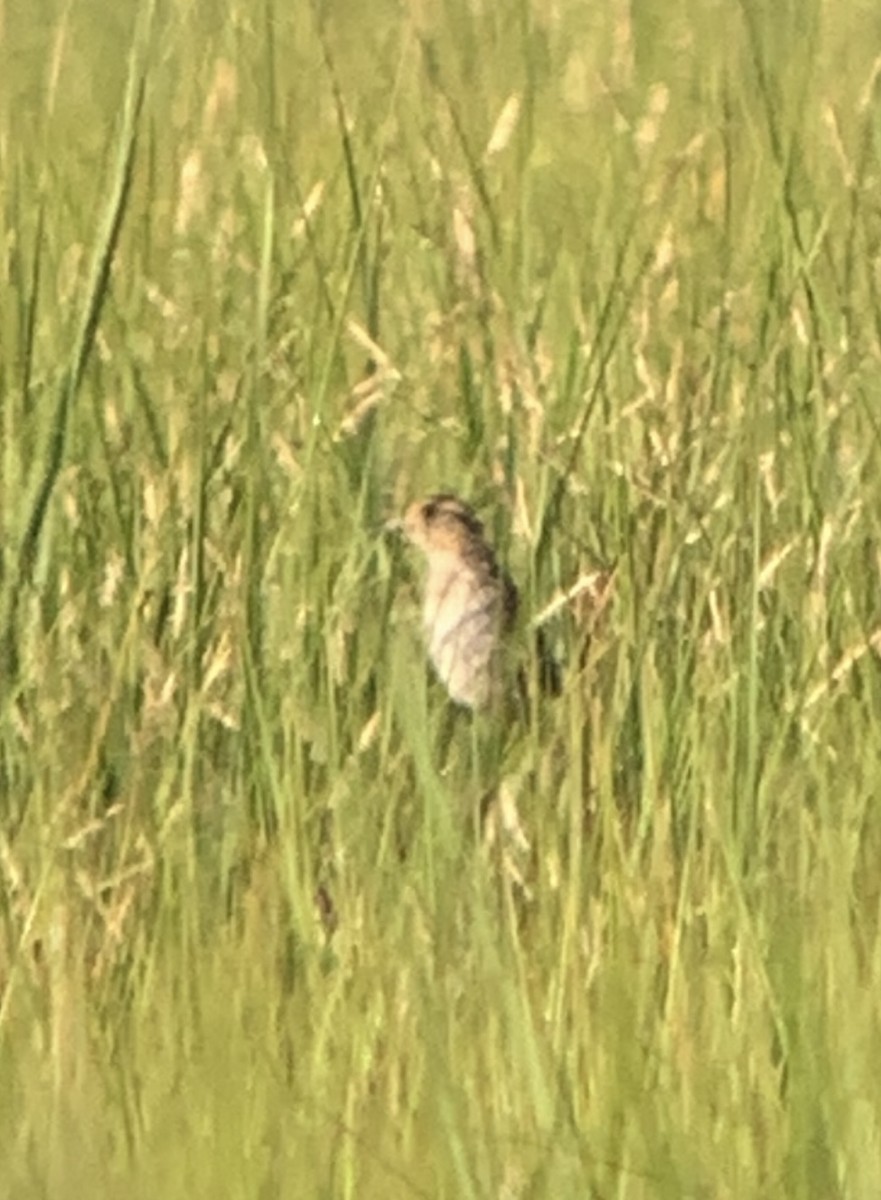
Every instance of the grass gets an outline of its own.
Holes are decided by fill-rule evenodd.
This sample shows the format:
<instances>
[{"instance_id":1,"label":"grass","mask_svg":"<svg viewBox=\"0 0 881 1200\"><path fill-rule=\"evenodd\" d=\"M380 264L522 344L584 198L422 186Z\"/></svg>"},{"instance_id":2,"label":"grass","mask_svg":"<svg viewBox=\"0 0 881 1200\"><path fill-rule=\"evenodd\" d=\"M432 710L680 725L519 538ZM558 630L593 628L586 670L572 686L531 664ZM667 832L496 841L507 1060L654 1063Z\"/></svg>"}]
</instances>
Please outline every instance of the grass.
<instances>
[{"instance_id":1,"label":"grass","mask_svg":"<svg viewBox=\"0 0 881 1200\"><path fill-rule=\"evenodd\" d=\"M653 4L485 6L453 0L403 13L395 4L122 7L112 16L90 3L6 11L0 66L0 421L0 830L0 1166L10 1195L571 1197L875 1197L881 1190L881 1074L879 540L879 20L871 5ZM546 628L569 668L564 696L506 744L499 764L428 678L417 636L415 565L379 530L412 496L444 485L476 501L535 611L597 566L615 566L614 594L592 632L573 601ZM510 886L502 847L474 842L475 780L501 770L531 849L517 860L529 894Z\"/></svg>"}]
</instances>

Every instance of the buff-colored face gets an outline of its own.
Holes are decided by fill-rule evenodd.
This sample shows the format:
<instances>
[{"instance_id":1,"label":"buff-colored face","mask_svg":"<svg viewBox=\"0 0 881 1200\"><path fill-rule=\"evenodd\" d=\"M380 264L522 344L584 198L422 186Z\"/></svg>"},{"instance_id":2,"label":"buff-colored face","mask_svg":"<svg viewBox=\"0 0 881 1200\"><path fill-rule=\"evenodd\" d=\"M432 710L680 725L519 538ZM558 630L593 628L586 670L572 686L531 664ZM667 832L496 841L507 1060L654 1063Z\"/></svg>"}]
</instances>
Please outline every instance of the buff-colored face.
<instances>
[{"instance_id":1,"label":"buff-colored face","mask_svg":"<svg viewBox=\"0 0 881 1200\"><path fill-rule=\"evenodd\" d=\"M483 541L483 526L471 507L452 494L441 493L413 503L408 507L400 526L410 542L427 554L433 551L464 552L475 543Z\"/></svg>"}]
</instances>

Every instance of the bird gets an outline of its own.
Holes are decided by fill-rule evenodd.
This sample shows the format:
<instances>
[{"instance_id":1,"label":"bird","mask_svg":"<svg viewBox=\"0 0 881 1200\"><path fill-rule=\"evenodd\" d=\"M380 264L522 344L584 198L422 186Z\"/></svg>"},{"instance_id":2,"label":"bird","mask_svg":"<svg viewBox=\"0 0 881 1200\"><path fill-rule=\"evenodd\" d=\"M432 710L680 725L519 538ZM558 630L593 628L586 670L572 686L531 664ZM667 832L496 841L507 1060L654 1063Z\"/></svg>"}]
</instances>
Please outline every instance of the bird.
<instances>
[{"instance_id":1,"label":"bird","mask_svg":"<svg viewBox=\"0 0 881 1200\"><path fill-rule=\"evenodd\" d=\"M471 506L452 492L440 492L409 504L401 521L392 522L423 555L427 566L422 612L423 635L432 666L454 702L471 710L496 709L513 699L524 700L528 675L514 651L519 605L519 593L510 575L500 564L486 536L484 525ZM560 689L559 669L537 630L538 677L542 690L556 695Z\"/></svg>"}]
</instances>

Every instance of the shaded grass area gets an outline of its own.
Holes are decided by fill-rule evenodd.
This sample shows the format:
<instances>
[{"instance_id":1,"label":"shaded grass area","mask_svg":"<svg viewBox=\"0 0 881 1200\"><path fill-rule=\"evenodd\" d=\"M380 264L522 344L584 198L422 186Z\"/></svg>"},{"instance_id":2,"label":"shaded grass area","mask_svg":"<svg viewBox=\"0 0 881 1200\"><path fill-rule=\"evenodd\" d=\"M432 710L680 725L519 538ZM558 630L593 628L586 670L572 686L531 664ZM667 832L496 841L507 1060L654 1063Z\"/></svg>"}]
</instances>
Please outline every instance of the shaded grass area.
<instances>
[{"instance_id":1,"label":"shaded grass area","mask_svg":"<svg viewBox=\"0 0 881 1200\"><path fill-rule=\"evenodd\" d=\"M452 0L405 16L392 5L160 8L106 19L95 6L8 14L0 73L3 276L0 292L0 605L4 642L1 734L0 1163L11 1194L531 1196L871 1196L879 1193L879 711L877 66L881 27L871 6L712 4L521 5L509 12ZM613 594L598 620L573 599L545 627L568 672L563 696L485 762L487 742L428 680L417 638L415 567L380 528L413 495L445 485L474 499L535 611L599 566L615 568ZM527 847L480 846L473 814L487 768L503 777Z\"/></svg>"}]
</instances>

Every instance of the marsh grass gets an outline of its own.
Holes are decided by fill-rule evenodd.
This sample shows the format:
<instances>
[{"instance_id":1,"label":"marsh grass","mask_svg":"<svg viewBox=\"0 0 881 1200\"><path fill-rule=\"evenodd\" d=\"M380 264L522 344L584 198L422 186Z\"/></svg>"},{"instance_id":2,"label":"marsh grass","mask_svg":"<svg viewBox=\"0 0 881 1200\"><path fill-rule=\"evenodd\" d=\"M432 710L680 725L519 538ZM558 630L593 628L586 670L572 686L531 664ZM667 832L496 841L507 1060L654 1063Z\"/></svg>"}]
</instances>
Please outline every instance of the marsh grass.
<instances>
[{"instance_id":1,"label":"marsh grass","mask_svg":"<svg viewBox=\"0 0 881 1200\"><path fill-rule=\"evenodd\" d=\"M90 4L6 11L0 83L3 273L0 308L0 612L4 647L0 731L0 1168L8 1195L607 1197L877 1196L881 1191L881 1067L879 570L878 15L866 4L483 5L451 0L404 15L393 4L168 6L114 14ZM563 602L545 630L569 668L563 697L512 738L483 740L427 676L417 637L416 569L381 527L415 493L452 486L479 504L534 613L598 568L615 570L612 593L594 626L585 603ZM478 845L473 812L488 773L506 786L528 849Z\"/></svg>"}]
</instances>

